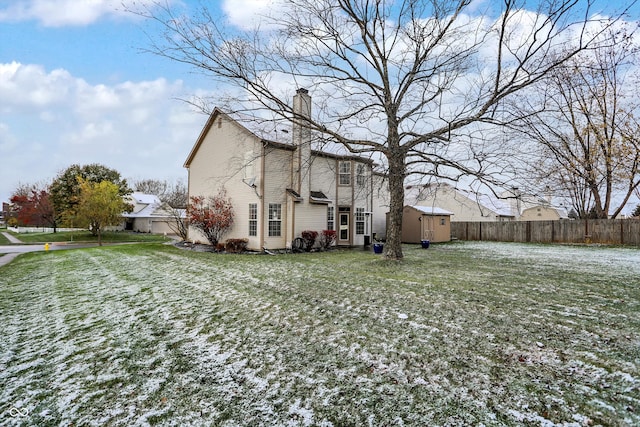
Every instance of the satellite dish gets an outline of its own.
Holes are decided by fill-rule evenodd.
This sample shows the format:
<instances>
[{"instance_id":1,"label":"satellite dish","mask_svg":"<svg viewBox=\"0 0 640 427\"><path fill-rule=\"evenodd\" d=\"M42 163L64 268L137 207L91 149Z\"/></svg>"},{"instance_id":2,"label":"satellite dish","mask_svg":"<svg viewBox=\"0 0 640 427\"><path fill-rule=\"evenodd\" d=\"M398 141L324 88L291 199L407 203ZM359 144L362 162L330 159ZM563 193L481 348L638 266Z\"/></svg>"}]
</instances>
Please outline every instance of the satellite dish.
<instances>
[{"instance_id":1,"label":"satellite dish","mask_svg":"<svg viewBox=\"0 0 640 427\"><path fill-rule=\"evenodd\" d=\"M250 177L246 183L248 186L253 187L255 186L256 177Z\"/></svg>"}]
</instances>

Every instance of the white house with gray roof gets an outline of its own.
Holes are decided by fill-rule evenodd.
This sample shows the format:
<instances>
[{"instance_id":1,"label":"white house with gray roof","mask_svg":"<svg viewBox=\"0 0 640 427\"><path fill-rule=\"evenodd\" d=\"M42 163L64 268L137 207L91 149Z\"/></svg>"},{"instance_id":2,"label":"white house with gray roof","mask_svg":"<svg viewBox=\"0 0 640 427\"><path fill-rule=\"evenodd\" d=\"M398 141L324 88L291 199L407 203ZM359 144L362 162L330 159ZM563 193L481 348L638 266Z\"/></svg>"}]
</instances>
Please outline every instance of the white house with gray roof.
<instances>
[{"instance_id":1,"label":"white house with gray roof","mask_svg":"<svg viewBox=\"0 0 640 427\"><path fill-rule=\"evenodd\" d=\"M186 216L184 209L180 210L175 210L165 203L160 200L158 196L139 192L134 192L127 197L127 201L134 206L133 211L122 215L125 221L124 222L123 229L139 232L157 234L174 234L175 227L172 228L172 224L176 222L176 214L184 220Z\"/></svg>"}]
</instances>

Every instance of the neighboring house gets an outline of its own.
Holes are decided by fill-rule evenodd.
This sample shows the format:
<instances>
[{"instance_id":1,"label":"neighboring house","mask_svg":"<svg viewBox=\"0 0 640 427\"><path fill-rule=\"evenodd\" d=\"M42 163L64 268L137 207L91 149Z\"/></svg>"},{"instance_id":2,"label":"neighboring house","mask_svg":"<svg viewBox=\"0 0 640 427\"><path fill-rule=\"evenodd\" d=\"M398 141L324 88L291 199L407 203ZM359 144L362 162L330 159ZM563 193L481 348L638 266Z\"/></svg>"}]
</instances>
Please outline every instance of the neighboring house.
<instances>
[{"instance_id":1,"label":"neighboring house","mask_svg":"<svg viewBox=\"0 0 640 427\"><path fill-rule=\"evenodd\" d=\"M380 175L375 174L373 160L356 156L335 154L312 149L312 133L295 123L290 133L282 131L275 136L244 126L240 121L216 108L212 113L183 165L188 169L189 196L213 196L224 188L234 208L235 223L224 238L248 238L248 248L253 250L286 248L304 230L337 230L337 245L361 245L370 240L373 233L384 235L384 209L380 207L376 182ZM293 100L296 113L311 117L311 98L306 89L299 89ZM205 236L190 227L189 239L206 243ZM285 141L279 140L290 135L291 140Z\"/></svg>"},{"instance_id":2,"label":"neighboring house","mask_svg":"<svg viewBox=\"0 0 640 427\"><path fill-rule=\"evenodd\" d=\"M13 218L17 218L17 212L13 211L12 206L10 203L2 202L2 210L0 214L0 223L6 225L8 224L10 219Z\"/></svg>"},{"instance_id":3,"label":"neighboring house","mask_svg":"<svg viewBox=\"0 0 640 427\"><path fill-rule=\"evenodd\" d=\"M456 222L493 221L517 221L556 220L567 216L563 209L551 205L546 199L529 195L518 193L517 190L505 192L498 197L492 194L484 194L458 189L446 183L430 184L407 187L405 195L406 202L415 205L441 208L453 213L452 221Z\"/></svg>"},{"instance_id":4,"label":"neighboring house","mask_svg":"<svg viewBox=\"0 0 640 427\"><path fill-rule=\"evenodd\" d=\"M121 216L125 217L124 229L139 232L157 234L176 234L171 225L176 222L176 214L184 220L186 216L185 210L175 210L167 204L162 202L156 195L146 194L139 192L133 192L131 195L127 196L128 200L134 207L132 213L125 213Z\"/></svg>"},{"instance_id":5,"label":"neighboring house","mask_svg":"<svg viewBox=\"0 0 640 427\"><path fill-rule=\"evenodd\" d=\"M506 198L510 204L512 211L516 214L519 221L559 220L568 217L566 210L551 203L552 198L550 196L542 197L531 195L518 193L517 190L502 193L501 196Z\"/></svg>"},{"instance_id":6,"label":"neighboring house","mask_svg":"<svg viewBox=\"0 0 640 427\"><path fill-rule=\"evenodd\" d=\"M437 207L415 206L404 206L403 211L402 234L402 242L407 243L419 243L423 240L428 240L431 242L446 242L451 240L451 219L452 213L443 209Z\"/></svg>"},{"instance_id":7,"label":"neighboring house","mask_svg":"<svg viewBox=\"0 0 640 427\"><path fill-rule=\"evenodd\" d=\"M427 185L410 186L406 187L405 200L407 204L431 207L438 207L452 213L453 215L452 221L458 222L473 221L512 221L516 219L508 201L472 192L459 190L448 184L425 184Z\"/></svg>"}]
</instances>

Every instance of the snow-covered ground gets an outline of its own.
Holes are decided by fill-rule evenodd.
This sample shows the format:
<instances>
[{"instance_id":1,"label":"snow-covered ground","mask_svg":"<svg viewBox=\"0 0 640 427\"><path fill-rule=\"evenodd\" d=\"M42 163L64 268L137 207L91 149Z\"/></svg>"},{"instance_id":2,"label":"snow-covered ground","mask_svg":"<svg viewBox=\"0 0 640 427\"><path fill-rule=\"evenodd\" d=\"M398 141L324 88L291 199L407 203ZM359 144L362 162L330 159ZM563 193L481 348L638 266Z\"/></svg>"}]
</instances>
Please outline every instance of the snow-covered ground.
<instances>
[{"instance_id":1,"label":"snow-covered ground","mask_svg":"<svg viewBox=\"0 0 640 427\"><path fill-rule=\"evenodd\" d=\"M379 256L360 250L314 254L268 256L197 253L165 246L130 246L29 254L0 269L0 425L181 425L290 425L294 426L393 425L538 425L543 426L640 425L640 249L470 242L433 246L427 250L408 247L403 263L385 262Z\"/></svg>"}]
</instances>

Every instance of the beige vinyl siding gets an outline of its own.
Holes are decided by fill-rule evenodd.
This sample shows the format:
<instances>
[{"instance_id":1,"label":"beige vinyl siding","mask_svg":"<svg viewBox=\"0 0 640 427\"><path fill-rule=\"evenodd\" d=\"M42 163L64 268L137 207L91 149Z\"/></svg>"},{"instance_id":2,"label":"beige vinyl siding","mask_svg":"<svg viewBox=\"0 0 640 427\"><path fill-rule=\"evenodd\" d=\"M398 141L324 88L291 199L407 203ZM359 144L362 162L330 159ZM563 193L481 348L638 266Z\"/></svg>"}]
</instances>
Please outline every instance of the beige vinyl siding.
<instances>
[{"instance_id":1,"label":"beige vinyl siding","mask_svg":"<svg viewBox=\"0 0 640 427\"><path fill-rule=\"evenodd\" d=\"M549 207L541 206L536 206L538 207L533 207L523 210L521 216L517 219L520 221L531 221L554 220L559 220L560 216L557 210Z\"/></svg>"},{"instance_id":2,"label":"beige vinyl siding","mask_svg":"<svg viewBox=\"0 0 640 427\"><path fill-rule=\"evenodd\" d=\"M436 206L454 213L453 221L490 221L495 219L495 214L492 214L486 209L481 208L479 204L459 194L454 190L447 188L438 188L434 196L432 193L416 203L421 206L432 207Z\"/></svg>"},{"instance_id":3,"label":"beige vinyl siding","mask_svg":"<svg viewBox=\"0 0 640 427\"><path fill-rule=\"evenodd\" d=\"M337 227L337 213L339 207L350 207L350 235L352 243L358 245L364 243L364 234L356 234L356 223L355 218L356 208L360 208L367 212L373 212L372 177L372 169L369 163L348 160L351 176L349 185L339 185L339 166L344 160L338 158L324 157L318 157L313 160L311 175L312 179L311 191L321 191L334 202L330 205L335 207L334 229ZM305 223L296 228L300 230L304 228L322 231L317 228L311 228L316 224L322 224L322 230L326 229L326 205L322 208L306 212ZM370 234L374 229L375 214L370 214L365 217L365 233ZM385 223L385 212L379 212L381 225ZM380 230L384 234L384 224ZM357 176L360 171L360 177Z\"/></svg>"},{"instance_id":4,"label":"beige vinyl siding","mask_svg":"<svg viewBox=\"0 0 640 427\"><path fill-rule=\"evenodd\" d=\"M335 159L320 157L314 157L310 173L311 178L310 181L310 189L313 191L322 191L328 198L333 200L335 198L336 190L336 182L337 176Z\"/></svg>"},{"instance_id":5,"label":"beige vinyl siding","mask_svg":"<svg viewBox=\"0 0 640 427\"><path fill-rule=\"evenodd\" d=\"M352 204L352 191L350 187L339 187L337 197L337 201L336 205L339 206L351 206Z\"/></svg>"},{"instance_id":6,"label":"beige vinyl siding","mask_svg":"<svg viewBox=\"0 0 640 427\"><path fill-rule=\"evenodd\" d=\"M235 238L249 238L248 248L253 249L261 249L261 244L259 236L250 238L248 230L249 212L248 207L249 203L259 203L260 201L254 189L247 185L247 180L243 181L248 170L256 174L255 186L259 189L261 162L260 157L261 147L260 142L256 137L234 122L227 119L223 116L219 116L207 133L189 167L189 196L201 195L207 197L216 195L223 185L226 190L234 209L235 219L233 228L222 239ZM189 240L207 243L206 238L196 230L189 228Z\"/></svg>"},{"instance_id":7,"label":"beige vinyl siding","mask_svg":"<svg viewBox=\"0 0 640 427\"><path fill-rule=\"evenodd\" d=\"M358 245L364 244L364 236L371 234L373 226L372 187L371 182L372 173L370 164L353 161L353 167L354 177L352 181L352 197L353 202L352 215L352 234L353 244ZM360 223L360 229L358 229L358 223ZM359 169L361 173L358 177ZM357 214L360 209L360 215ZM357 233L362 230L362 233Z\"/></svg>"},{"instance_id":8,"label":"beige vinyl siding","mask_svg":"<svg viewBox=\"0 0 640 427\"><path fill-rule=\"evenodd\" d=\"M175 234L170 225L169 221L175 222L170 219L155 219L151 221L151 228L150 232L153 234L164 234L171 235Z\"/></svg>"},{"instance_id":9,"label":"beige vinyl siding","mask_svg":"<svg viewBox=\"0 0 640 427\"><path fill-rule=\"evenodd\" d=\"M364 208L365 212L372 212L372 187L370 179L371 179L371 167L366 164L354 162L354 169L357 170L358 166L362 166L364 172L362 176L363 182L359 183L357 178L354 178L353 183L353 204L354 208Z\"/></svg>"},{"instance_id":10,"label":"beige vinyl siding","mask_svg":"<svg viewBox=\"0 0 640 427\"><path fill-rule=\"evenodd\" d=\"M286 190L291 187L292 182L291 177L292 151L268 147L265 149L264 166L264 192L262 201L264 210L262 218L263 236L263 244L265 248L276 249L285 248L287 243L291 241L291 227L289 223L292 213L290 204L294 203L289 196L287 196ZM269 204L280 204L282 216L281 221L281 236L269 236Z\"/></svg>"},{"instance_id":11,"label":"beige vinyl siding","mask_svg":"<svg viewBox=\"0 0 640 427\"><path fill-rule=\"evenodd\" d=\"M355 156L344 156L310 150L308 134L294 130L294 144L261 139L219 110L215 109L200 134L184 164L189 170L189 196L200 195L206 197L214 195L224 188L234 207L235 224L225 238L249 238L249 249L280 249L286 247L305 230L321 231L327 229L327 207L331 206L334 211L334 227L337 231L340 209L350 212L349 225L349 238L344 244L360 244L363 239L363 234L356 235L354 215L357 207L366 212L373 212L371 163ZM279 207L280 235L276 236L269 233L269 205ZM250 207L253 203L257 208L257 227L252 228L257 236L250 236ZM348 185L339 185L339 167L341 161L344 166L343 172L348 172ZM191 240L204 241L204 237L192 229L190 235ZM372 228L371 215L367 215L365 231L368 235ZM298 101L310 102L302 90L297 93ZM317 202L311 199L310 192L321 192L324 196L316 195Z\"/></svg>"},{"instance_id":12,"label":"beige vinyl siding","mask_svg":"<svg viewBox=\"0 0 640 427\"><path fill-rule=\"evenodd\" d=\"M295 206L296 224L294 232L294 237L299 237L302 231L309 230L320 232L326 229L327 205L323 204L310 204L306 203L304 204L298 204Z\"/></svg>"},{"instance_id":13,"label":"beige vinyl siding","mask_svg":"<svg viewBox=\"0 0 640 427\"><path fill-rule=\"evenodd\" d=\"M337 183L337 164L336 159L318 156L314 156L311 164L310 173L310 190L322 192L331 200L335 200ZM327 228L327 204L311 204L306 201L304 205L300 204L296 206L296 222L295 237L298 237L302 231L309 230L317 231L319 233ZM335 207L335 202L329 205Z\"/></svg>"}]
</instances>

